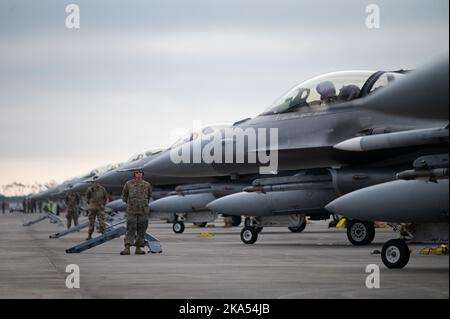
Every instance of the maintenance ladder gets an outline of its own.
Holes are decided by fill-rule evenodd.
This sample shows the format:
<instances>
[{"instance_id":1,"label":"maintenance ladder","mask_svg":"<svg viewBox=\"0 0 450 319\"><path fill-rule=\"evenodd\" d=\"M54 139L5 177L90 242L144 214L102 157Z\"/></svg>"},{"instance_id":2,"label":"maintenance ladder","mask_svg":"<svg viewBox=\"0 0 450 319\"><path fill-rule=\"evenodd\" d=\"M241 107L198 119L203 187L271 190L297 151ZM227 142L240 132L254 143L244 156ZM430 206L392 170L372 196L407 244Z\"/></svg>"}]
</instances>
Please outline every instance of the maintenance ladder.
<instances>
[{"instance_id":1,"label":"maintenance ladder","mask_svg":"<svg viewBox=\"0 0 450 319\"><path fill-rule=\"evenodd\" d=\"M123 226L117 228L113 227L125 222L125 218L124 220L118 223L107 228L105 233L95 238L90 239L66 250L66 253L70 254L73 253L80 253L87 250L120 237L126 234L126 228ZM148 248L150 253L154 254L158 253L162 253L162 248L160 242L157 238L153 236L146 232L145 237L145 244Z\"/></svg>"},{"instance_id":2,"label":"maintenance ladder","mask_svg":"<svg viewBox=\"0 0 450 319\"><path fill-rule=\"evenodd\" d=\"M38 218L29 222L23 224L24 227L30 226L37 223L42 221L46 219L50 219L50 223L57 224L60 226L63 226L63 224L60 218L52 213L46 212L44 212L45 215Z\"/></svg>"},{"instance_id":3,"label":"maintenance ladder","mask_svg":"<svg viewBox=\"0 0 450 319\"><path fill-rule=\"evenodd\" d=\"M84 222L83 222L78 225L60 232L58 232L49 236L50 239L55 239L63 237L69 234L74 232L79 231L89 226L89 222L88 220ZM120 220L120 219L107 215L106 216L106 222L114 222ZM98 230L99 226L98 221L96 221L96 227Z\"/></svg>"}]
</instances>

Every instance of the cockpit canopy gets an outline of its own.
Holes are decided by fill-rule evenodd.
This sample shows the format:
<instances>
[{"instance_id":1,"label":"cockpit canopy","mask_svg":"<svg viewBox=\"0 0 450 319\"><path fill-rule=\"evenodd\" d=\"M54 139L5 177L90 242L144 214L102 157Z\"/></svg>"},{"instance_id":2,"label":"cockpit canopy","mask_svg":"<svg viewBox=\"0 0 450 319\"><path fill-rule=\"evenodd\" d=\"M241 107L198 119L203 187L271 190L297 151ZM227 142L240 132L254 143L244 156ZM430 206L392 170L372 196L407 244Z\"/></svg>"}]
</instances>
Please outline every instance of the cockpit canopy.
<instances>
[{"instance_id":1,"label":"cockpit canopy","mask_svg":"<svg viewBox=\"0 0 450 319\"><path fill-rule=\"evenodd\" d=\"M316 112L328 110L331 105L349 101L359 98L364 95L363 88L368 89L368 94L376 90L376 89L387 85L398 78L403 76L403 73L391 72L357 71L343 71L339 72L330 73L313 78L302 83L292 89L280 98L268 109L261 115L277 114L295 112ZM375 83L369 83L375 76Z\"/></svg>"},{"instance_id":2,"label":"cockpit canopy","mask_svg":"<svg viewBox=\"0 0 450 319\"><path fill-rule=\"evenodd\" d=\"M169 149L174 149L186 143L191 142L195 140L201 136L207 136L214 133L218 130L221 130L231 126L231 124L219 124L217 125L212 125L206 126L197 131L192 132L185 135L177 139L175 143L173 143Z\"/></svg>"},{"instance_id":3,"label":"cockpit canopy","mask_svg":"<svg viewBox=\"0 0 450 319\"><path fill-rule=\"evenodd\" d=\"M159 149L154 149L142 153L138 153L133 155L125 162L123 163L129 163L137 161L147 157L155 155L161 152L163 150Z\"/></svg>"},{"instance_id":4,"label":"cockpit canopy","mask_svg":"<svg viewBox=\"0 0 450 319\"><path fill-rule=\"evenodd\" d=\"M117 164L109 164L95 169L90 173L94 176L98 176L107 172L115 169L119 167L121 165Z\"/></svg>"}]
</instances>

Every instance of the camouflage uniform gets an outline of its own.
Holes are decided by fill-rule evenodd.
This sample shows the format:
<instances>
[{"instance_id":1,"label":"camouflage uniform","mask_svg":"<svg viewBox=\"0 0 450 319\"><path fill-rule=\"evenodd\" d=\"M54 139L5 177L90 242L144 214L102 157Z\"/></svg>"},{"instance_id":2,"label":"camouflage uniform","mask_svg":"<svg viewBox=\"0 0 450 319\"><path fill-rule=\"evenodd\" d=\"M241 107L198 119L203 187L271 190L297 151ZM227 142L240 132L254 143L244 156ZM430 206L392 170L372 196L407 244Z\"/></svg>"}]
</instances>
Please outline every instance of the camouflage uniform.
<instances>
[{"instance_id":1,"label":"camouflage uniform","mask_svg":"<svg viewBox=\"0 0 450 319\"><path fill-rule=\"evenodd\" d=\"M125 239L125 246L126 248L130 246L135 242L136 246L136 250L138 250L145 245L145 234L148 226L149 210L148 204L152 193L152 188L151 184L143 180L134 179L127 182L124 186L122 194L122 200L128 204L127 213L127 233Z\"/></svg>"},{"instance_id":2,"label":"camouflage uniform","mask_svg":"<svg viewBox=\"0 0 450 319\"><path fill-rule=\"evenodd\" d=\"M95 218L97 217L99 224L100 228L100 232L104 233L105 229L105 217L104 208L107 202L108 195L106 189L98 183L94 183L94 184L90 186L87 190L86 194L89 212L88 216L89 222L89 228L88 232L89 236L88 239L90 239L94 231L95 227Z\"/></svg>"},{"instance_id":3,"label":"camouflage uniform","mask_svg":"<svg viewBox=\"0 0 450 319\"><path fill-rule=\"evenodd\" d=\"M68 192L65 197L65 201L67 208L66 219L67 217L67 228L70 228L72 220L74 221L74 225L77 226L78 224L79 209L80 197L78 193L74 192Z\"/></svg>"}]
</instances>

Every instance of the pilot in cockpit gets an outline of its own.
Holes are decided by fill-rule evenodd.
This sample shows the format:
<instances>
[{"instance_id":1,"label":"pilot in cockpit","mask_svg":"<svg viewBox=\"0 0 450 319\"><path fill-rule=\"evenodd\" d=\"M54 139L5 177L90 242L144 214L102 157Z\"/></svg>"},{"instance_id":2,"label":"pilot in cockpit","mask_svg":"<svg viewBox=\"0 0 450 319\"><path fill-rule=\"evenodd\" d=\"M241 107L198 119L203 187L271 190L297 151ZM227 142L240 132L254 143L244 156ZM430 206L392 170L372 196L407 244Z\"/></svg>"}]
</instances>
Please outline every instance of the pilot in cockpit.
<instances>
[{"instance_id":1,"label":"pilot in cockpit","mask_svg":"<svg viewBox=\"0 0 450 319\"><path fill-rule=\"evenodd\" d=\"M341 88L338 97L338 101L342 102L349 101L356 99L360 96L360 93L361 91L359 87L355 85L351 84L350 85L346 85Z\"/></svg>"},{"instance_id":2,"label":"pilot in cockpit","mask_svg":"<svg viewBox=\"0 0 450 319\"><path fill-rule=\"evenodd\" d=\"M320 83L316 86L316 92L320 94L321 104L322 105L327 105L331 104L335 102L337 98L336 93L336 89L332 81L325 81Z\"/></svg>"}]
</instances>

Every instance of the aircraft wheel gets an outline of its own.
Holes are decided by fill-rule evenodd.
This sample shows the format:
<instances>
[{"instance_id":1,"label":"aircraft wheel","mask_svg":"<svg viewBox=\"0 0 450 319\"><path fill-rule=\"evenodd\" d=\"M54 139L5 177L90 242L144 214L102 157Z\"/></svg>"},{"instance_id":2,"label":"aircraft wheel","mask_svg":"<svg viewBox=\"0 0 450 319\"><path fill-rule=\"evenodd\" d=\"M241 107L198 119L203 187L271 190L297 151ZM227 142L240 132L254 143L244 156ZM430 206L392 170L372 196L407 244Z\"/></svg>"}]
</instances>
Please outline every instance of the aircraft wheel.
<instances>
[{"instance_id":1,"label":"aircraft wheel","mask_svg":"<svg viewBox=\"0 0 450 319\"><path fill-rule=\"evenodd\" d=\"M178 234L180 234L184 232L185 228L185 226L183 222L179 221L178 221L173 224L173 231Z\"/></svg>"},{"instance_id":2,"label":"aircraft wheel","mask_svg":"<svg viewBox=\"0 0 450 319\"><path fill-rule=\"evenodd\" d=\"M240 225L242 221L242 217L240 216L232 216L232 226L235 227L236 227Z\"/></svg>"},{"instance_id":3,"label":"aircraft wheel","mask_svg":"<svg viewBox=\"0 0 450 319\"><path fill-rule=\"evenodd\" d=\"M263 230L263 227L253 227L258 234L262 232L261 231Z\"/></svg>"},{"instance_id":4,"label":"aircraft wheel","mask_svg":"<svg viewBox=\"0 0 450 319\"><path fill-rule=\"evenodd\" d=\"M347 230L347 236L349 240L352 244L356 246L369 245L374 240L375 234L375 228L373 222L366 222L357 220L353 220L348 223Z\"/></svg>"},{"instance_id":5,"label":"aircraft wheel","mask_svg":"<svg viewBox=\"0 0 450 319\"><path fill-rule=\"evenodd\" d=\"M410 257L410 252L408 247L404 240L398 239L390 240L383 245L382 252L382 260L386 267L393 269L397 269L404 268L408 264Z\"/></svg>"},{"instance_id":6,"label":"aircraft wheel","mask_svg":"<svg viewBox=\"0 0 450 319\"><path fill-rule=\"evenodd\" d=\"M258 237L258 233L256 229L252 227L244 227L241 232L241 239L243 243L248 244L253 244L257 241Z\"/></svg>"},{"instance_id":7,"label":"aircraft wheel","mask_svg":"<svg viewBox=\"0 0 450 319\"><path fill-rule=\"evenodd\" d=\"M294 227L288 227L289 230L294 233L299 233L304 231L306 227L307 222L305 217L304 219L303 217L303 219L302 223L298 226Z\"/></svg>"}]
</instances>

